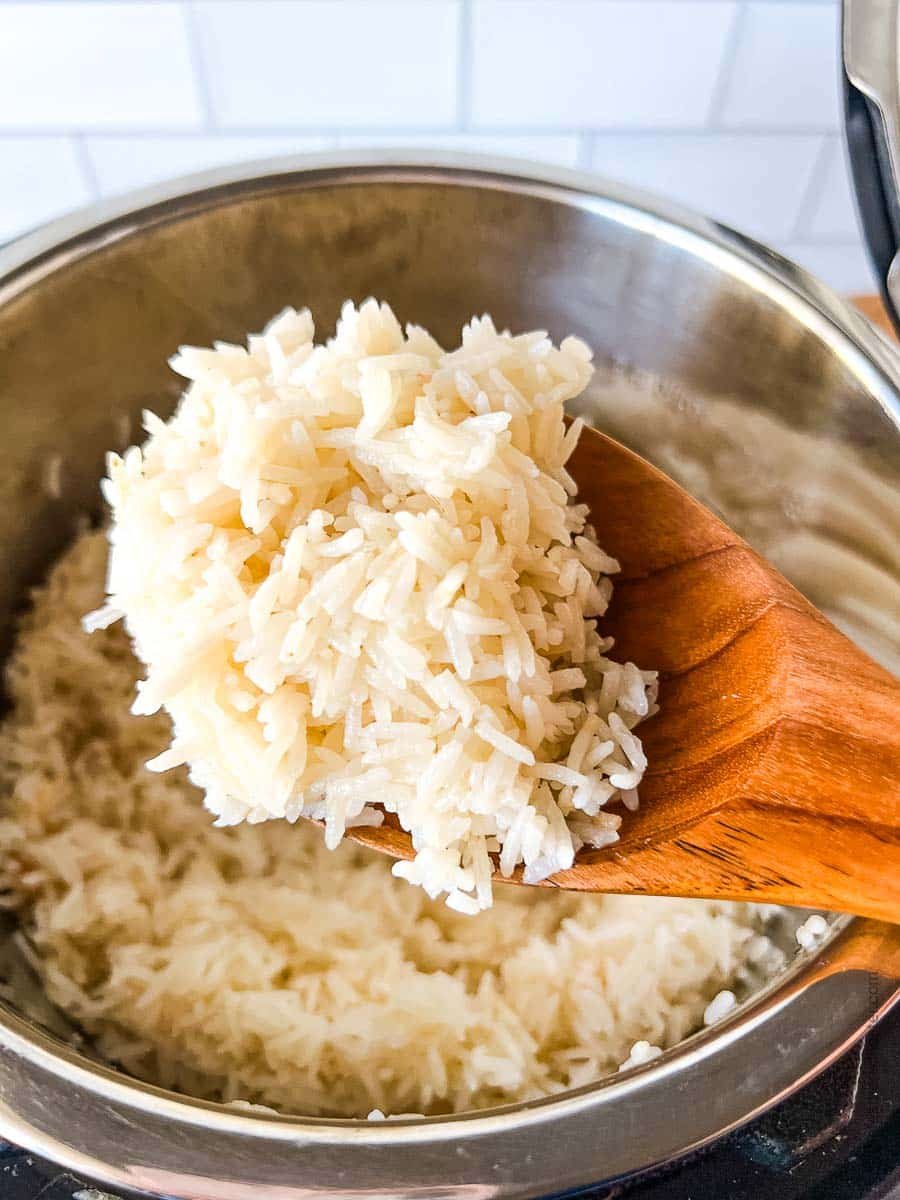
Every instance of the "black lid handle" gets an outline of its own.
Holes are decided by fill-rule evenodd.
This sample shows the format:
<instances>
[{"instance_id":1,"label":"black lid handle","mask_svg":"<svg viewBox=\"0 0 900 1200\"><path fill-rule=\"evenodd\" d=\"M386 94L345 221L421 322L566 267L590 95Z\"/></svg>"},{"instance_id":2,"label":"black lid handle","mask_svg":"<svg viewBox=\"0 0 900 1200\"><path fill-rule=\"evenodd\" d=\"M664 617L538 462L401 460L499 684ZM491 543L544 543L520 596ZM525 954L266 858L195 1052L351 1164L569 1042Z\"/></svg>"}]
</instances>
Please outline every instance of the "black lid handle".
<instances>
[{"instance_id":1,"label":"black lid handle","mask_svg":"<svg viewBox=\"0 0 900 1200\"><path fill-rule=\"evenodd\" d=\"M886 306L896 329L900 332L900 69L898 37L900 30L900 0L843 0L842 38L846 136L860 218Z\"/></svg>"}]
</instances>

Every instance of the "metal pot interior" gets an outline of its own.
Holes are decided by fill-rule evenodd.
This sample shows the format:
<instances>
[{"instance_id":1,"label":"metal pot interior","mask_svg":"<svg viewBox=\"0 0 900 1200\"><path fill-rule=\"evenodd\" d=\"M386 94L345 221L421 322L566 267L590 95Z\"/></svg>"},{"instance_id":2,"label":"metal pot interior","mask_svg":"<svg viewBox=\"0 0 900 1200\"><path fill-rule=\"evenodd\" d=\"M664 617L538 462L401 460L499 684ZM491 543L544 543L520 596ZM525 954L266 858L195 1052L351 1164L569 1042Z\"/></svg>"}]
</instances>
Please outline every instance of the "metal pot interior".
<instances>
[{"instance_id":1,"label":"metal pot interior","mask_svg":"<svg viewBox=\"0 0 900 1200\"><path fill-rule=\"evenodd\" d=\"M271 170L224 182L211 176L167 201L148 194L107 217L50 229L0 256L0 386L4 435L0 443L0 648L5 654L23 598L83 520L101 512L97 485L105 452L137 438L142 408L168 413L180 389L165 363L179 344L242 339L286 304L311 306L320 332L332 328L342 300L374 294L389 301L402 320L415 320L449 341L473 312L489 312L510 329L546 328L556 337L575 332L593 347L602 369L580 408L592 420L661 465L719 512L874 653L889 660L900 619L900 433L893 357L842 304L761 247L630 194L602 194L574 177L536 183L470 167L363 166L302 171L272 164ZM41 995L8 928L0 960L5 1004L62 1040L73 1032ZM46 488L48 462L59 463L60 496ZM785 948L796 950L790 919L782 928Z\"/></svg>"}]
</instances>

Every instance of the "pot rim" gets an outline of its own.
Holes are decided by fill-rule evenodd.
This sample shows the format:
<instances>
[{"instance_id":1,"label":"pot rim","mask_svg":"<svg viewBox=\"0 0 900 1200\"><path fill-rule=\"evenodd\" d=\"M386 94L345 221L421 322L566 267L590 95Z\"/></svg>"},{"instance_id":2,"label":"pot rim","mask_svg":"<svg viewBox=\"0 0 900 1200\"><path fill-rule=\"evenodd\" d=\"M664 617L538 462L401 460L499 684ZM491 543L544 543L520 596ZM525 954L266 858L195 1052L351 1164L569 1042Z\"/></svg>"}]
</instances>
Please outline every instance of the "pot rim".
<instances>
[{"instance_id":1,"label":"pot rim","mask_svg":"<svg viewBox=\"0 0 900 1200\"><path fill-rule=\"evenodd\" d=\"M900 996L897 978L881 973L900 943L900 932L872 922L840 918L819 952L798 954L789 968L715 1027L695 1034L651 1063L555 1097L452 1116L374 1122L279 1116L230 1109L130 1080L36 1029L0 1001L0 1133L36 1152L114 1186L161 1189L174 1196L245 1200L256 1186L278 1187L278 1200L309 1196L309 1184L286 1179L267 1165L273 1157L321 1151L359 1158L342 1183L341 1195L436 1195L451 1152L459 1155L474 1138L499 1164L472 1196L525 1196L536 1185L549 1192L647 1168L714 1139L790 1094L855 1042ZM541 198L590 211L685 250L764 295L838 354L900 431L900 355L854 308L800 268L753 240L666 201L586 173L471 155L379 151L290 156L207 171L151 186L59 219L0 250L0 305L90 253L141 230L248 195L375 182L478 187ZM747 1043L762 1049L790 1035L802 1039L804 1054L776 1054L770 1069L753 1071L748 1091L712 1113L690 1112L672 1122L677 1145L634 1146L633 1162L597 1137L598 1121L609 1109L642 1111L649 1096L669 1104L676 1079L719 1069L736 1070ZM579 1151L557 1130L525 1182L508 1159L511 1130L533 1137L563 1121L591 1136ZM424 1160L383 1192L371 1188L373 1154L407 1146ZM168 1129L171 1139L147 1163L138 1119ZM203 1159L189 1154L172 1130L200 1139ZM208 1191L203 1161L226 1174ZM828 1029L820 1027L826 991L835 1007Z\"/></svg>"}]
</instances>

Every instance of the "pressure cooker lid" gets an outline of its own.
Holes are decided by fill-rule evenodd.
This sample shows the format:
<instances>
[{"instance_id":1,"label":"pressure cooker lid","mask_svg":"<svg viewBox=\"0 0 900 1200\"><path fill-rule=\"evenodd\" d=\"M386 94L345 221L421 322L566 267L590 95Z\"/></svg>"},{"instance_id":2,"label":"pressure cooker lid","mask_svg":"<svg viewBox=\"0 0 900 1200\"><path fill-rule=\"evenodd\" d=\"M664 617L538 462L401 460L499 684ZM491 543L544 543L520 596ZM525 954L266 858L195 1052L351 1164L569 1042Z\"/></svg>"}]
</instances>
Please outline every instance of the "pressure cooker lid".
<instances>
[{"instance_id":1,"label":"pressure cooker lid","mask_svg":"<svg viewBox=\"0 0 900 1200\"><path fill-rule=\"evenodd\" d=\"M900 43L900 3L896 0L843 0L842 44L844 75L845 126L852 172L863 231L886 304L896 327L900 330Z\"/></svg>"}]
</instances>

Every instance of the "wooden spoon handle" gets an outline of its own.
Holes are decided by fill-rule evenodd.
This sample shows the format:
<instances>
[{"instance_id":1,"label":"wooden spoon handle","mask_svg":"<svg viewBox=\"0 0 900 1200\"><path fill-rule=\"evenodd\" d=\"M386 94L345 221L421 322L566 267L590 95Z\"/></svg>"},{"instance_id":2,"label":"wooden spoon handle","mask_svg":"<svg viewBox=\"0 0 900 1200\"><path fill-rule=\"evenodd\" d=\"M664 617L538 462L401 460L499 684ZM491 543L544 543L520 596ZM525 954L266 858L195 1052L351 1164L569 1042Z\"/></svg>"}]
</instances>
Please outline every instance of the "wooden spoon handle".
<instances>
[{"instance_id":1,"label":"wooden spoon handle","mask_svg":"<svg viewBox=\"0 0 900 1200\"><path fill-rule=\"evenodd\" d=\"M669 803L673 786L683 795L686 820L667 829L649 829L647 838L598 852L555 878L561 886L687 896L707 896L831 909L900 922L900 684L853 645L791 588L745 631L755 655L777 654L789 675L782 692L789 701L770 721L763 712L753 736L734 744L727 726L720 730L722 754L665 774ZM748 655L738 636L716 654L709 686L721 687L734 677L732 660ZM717 804L719 761L726 762L729 779L734 778L736 759L741 758L742 790ZM678 679L663 688L662 701L678 705ZM698 820L691 807L704 792L714 800ZM653 803L651 775L646 789L648 810Z\"/></svg>"},{"instance_id":2,"label":"wooden spoon handle","mask_svg":"<svg viewBox=\"0 0 900 1200\"><path fill-rule=\"evenodd\" d=\"M774 730L771 742L751 782L752 794L745 802L754 827L764 834L774 870L780 859L790 864L790 885L803 895L802 903L900 922L900 687L894 678L857 649L814 610L784 612L784 628L792 643L789 709Z\"/></svg>"},{"instance_id":3,"label":"wooden spoon handle","mask_svg":"<svg viewBox=\"0 0 900 1200\"><path fill-rule=\"evenodd\" d=\"M640 728L650 766L640 788L641 807L622 824L620 844L601 850L581 851L572 869L554 877L562 886L590 890L715 897L833 908L900 922L900 684L848 640L736 534L653 467L594 431L583 437L570 463L604 547L623 564L602 628L616 639L616 655L661 669L660 715Z\"/></svg>"},{"instance_id":4,"label":"wooden spoon handle","mask_svg":"<svg viewBox=\"0 0 900 1200\"><path fill-rule=\"evenodd\" d=\"M848 970L866 971L889 982L900 981L900 926L879 921L865 919L852 922L842 935L839 944L827 947L818 957L813 971L815 976L822 978Z\"/></svg>"}]
</instances>

